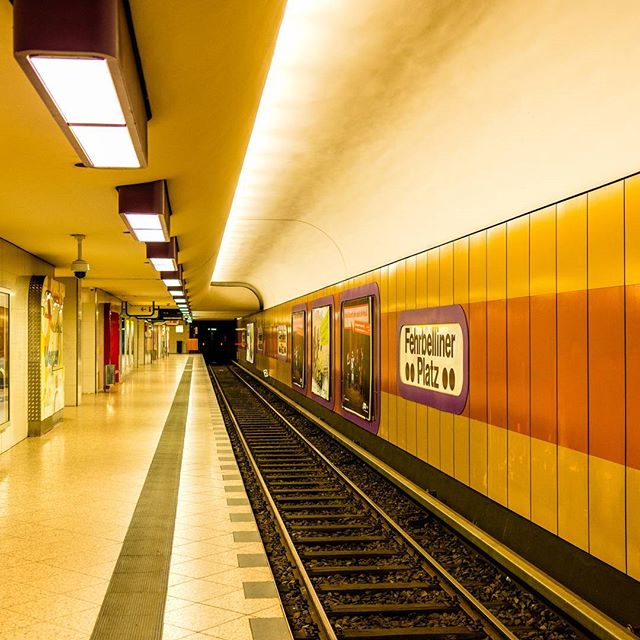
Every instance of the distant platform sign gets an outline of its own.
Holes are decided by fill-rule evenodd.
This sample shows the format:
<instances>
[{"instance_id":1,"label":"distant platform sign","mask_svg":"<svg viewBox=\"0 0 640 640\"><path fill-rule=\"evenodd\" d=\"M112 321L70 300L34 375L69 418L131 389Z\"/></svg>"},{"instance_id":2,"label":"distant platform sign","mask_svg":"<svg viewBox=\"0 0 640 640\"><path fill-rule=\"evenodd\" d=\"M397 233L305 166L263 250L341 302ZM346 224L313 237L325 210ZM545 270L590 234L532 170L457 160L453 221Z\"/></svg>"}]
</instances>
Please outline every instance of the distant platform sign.
<instances>
[{"instance_id":1,"label":"distant platform sign","mask_svg":"<svg viewBox=\"0 0 640 640\"><path fill-rule=\"evenodd\" d=\"M414 310L401 312L398 317L398 386L400 395L404 398L459 415L465 408L468 392L468 326L464 310L459 304L441 307Z\"/></svg>"}]
</instances>

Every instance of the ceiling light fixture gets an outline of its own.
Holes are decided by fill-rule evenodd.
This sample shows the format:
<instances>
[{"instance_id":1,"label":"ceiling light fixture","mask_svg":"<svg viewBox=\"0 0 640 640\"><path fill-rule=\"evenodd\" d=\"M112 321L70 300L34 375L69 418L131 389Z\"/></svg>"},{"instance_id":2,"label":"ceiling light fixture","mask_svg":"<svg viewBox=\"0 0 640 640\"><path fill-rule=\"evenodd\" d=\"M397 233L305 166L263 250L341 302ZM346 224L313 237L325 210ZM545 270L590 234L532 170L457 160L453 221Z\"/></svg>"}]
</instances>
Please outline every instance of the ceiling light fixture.
<instances>
[{"instance_id":1,"label":"ceiling light fixture","mask_svg":"<svg viewBox=\"0 0 640 640\"><path fill-rule=\"evenodd\" d=\"M171 208L168 193L166 180L157 180L150 182L117 186L119 214L130 231L138 241L147 242L170 242L170 224Z\"/></svg>"},{"instance_id":2,"label":"ceiling light fixture","mask_svg":"<svg viewBox=\"0 0 640 640\"><path fill-rule=\"evenodd\" d=\"M184 291L181 289L169 289L169 292L174 298L183 296L184 295Z\"/></svg>"},{"instance_id":3,"label":"ceiling light fixture","mask_svg":"<svg viewBox=\"0 0 640 640\"><path fill-rule=\"evenodd\" d=\"M145 99L134 34L121 0L46 0L14 0L14 56L86 166L100 168L138 168L147 166L147 121L150 117Z\"/></svg>"},{"instance_id":4,"label":"ceiling light fixture","mask_svg":"<svg viewBox=\"0 0 640 640\"><path fill-rule=\"evenodd\" d=\"M147 258L153 265L156 270L160 272L172 271L176 271L178 267L177 262L177 255L178 251L176 238L172 237L169 242L151 242L146 244L146 252Z\"/></svg>"},{"instance_id":5,"label":"ceiling light fixture","mask_svg":"<svg viewBox=\"0 0 640 640\"><path fill-rule=\"evenodd\" d=\"M161 272L160 276L162 280L167 287L183 287L182 278L182 270L179 265L179 269L175 271L169 271Z\"/></svg>"}]
</instances>

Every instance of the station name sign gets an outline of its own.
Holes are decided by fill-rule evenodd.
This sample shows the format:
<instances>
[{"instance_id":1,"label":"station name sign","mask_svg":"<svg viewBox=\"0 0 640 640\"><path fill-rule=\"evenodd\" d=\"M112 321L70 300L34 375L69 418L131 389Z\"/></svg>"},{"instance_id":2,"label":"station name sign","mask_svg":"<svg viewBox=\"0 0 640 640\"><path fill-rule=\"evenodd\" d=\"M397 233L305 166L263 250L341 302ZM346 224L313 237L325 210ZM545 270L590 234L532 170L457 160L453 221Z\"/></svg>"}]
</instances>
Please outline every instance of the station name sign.
<instances>
[{"instance_id":1,"label":"station name sign","mask_svg":"<svg viewBox=\"0 0 640 640\"><path fill-rule=\"evenodd\" d=\"M468 326L464 310L460 305L405 311L398 315L398 386L400 395L407 399L453 413L459 414L464 410L468 393Z\"/></svg>"}]
</instances>

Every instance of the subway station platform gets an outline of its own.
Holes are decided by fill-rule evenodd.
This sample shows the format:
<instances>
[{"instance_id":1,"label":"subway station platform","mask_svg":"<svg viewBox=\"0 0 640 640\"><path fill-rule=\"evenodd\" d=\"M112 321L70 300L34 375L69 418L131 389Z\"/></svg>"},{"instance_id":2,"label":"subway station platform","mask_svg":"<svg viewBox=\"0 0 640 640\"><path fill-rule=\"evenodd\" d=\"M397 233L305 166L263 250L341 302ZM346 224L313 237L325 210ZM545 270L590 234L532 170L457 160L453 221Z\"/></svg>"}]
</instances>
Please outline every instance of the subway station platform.
<instances>
[{"instance_id":1,"label":"subway station platform","mask_svg":"<svg viewBox=\"0 0 640 640\"><path fill-rule=\"evenodd\" d=\"M278 640L290 637L270 570L202 357L176 355L138 370L110 392L86 397L80 407L65 408L65 420L46 436L24 440L0 457L0 639L51 639L64 640L128 638L201 638Z\"/></svg>"}]
</instances>

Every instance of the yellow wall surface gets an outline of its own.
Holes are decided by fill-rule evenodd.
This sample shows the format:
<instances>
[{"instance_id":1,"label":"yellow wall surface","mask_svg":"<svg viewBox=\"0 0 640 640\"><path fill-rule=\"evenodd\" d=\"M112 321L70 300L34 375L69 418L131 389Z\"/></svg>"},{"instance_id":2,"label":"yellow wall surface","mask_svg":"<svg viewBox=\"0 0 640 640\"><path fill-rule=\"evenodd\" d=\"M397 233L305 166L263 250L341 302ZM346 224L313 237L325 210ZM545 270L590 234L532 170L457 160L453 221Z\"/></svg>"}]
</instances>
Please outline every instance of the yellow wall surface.
<instances>
[{"instance_id":1,"label":"yellow wall surface","mask_svg":"<svg viewBox=\"0 0 640 640\"><path fill-rule=\"evenodd\" d=\"M640 176L632 176L353 278L245 319L263 327L266 349L256 353L256 368L269 370L271 377L291 386L290 359L277 358L267 347L267 335L279 325L291 326L292 307L333 295L333 411L340 412L339 392L340 360L340 293L373 282L380 292L374 303L380 321L375 335L376 375L380 391L378 436L631 576L640 580L640 393L640 334ZM468 363L469 392L465 408L459 415L401 397L397 387L398 348L396 341L399 314L406 310L441 307L454 304L463 308L469 328Z\"/></svg>"}]
</instances>

